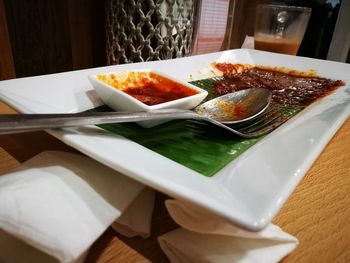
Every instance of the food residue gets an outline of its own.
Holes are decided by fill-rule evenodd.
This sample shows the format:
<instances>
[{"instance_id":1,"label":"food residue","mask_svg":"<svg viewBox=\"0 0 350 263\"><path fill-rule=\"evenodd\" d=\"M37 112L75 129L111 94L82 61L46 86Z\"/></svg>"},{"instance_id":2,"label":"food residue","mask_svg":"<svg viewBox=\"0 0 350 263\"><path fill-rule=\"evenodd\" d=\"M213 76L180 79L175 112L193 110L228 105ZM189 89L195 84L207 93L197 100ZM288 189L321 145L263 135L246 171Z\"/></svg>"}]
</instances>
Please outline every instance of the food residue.
<instances>
[{"instance_id":1,"label":"food residue","mask_svg":"<svg viewBox=\"0 0 350 263\"><path fill-rule=\"evenodd\" d=\"M341 86L345 85L344 81L324 78L316 76L313 71L308 77L305 73L300 73L296 71L291 71L279 70L275 68L265 68L256 66L228 63L214 63L213 67L224 75L224 78L215 82L213 88L213 93L217 95L222 95L240 90L251 88L264 88L272 91L272 97L273 101L290 105L299 105L305 107L307 106L316 100L329 94Z\"/></svg>"},{"instance_id":2,"label":"food residue","mask_svg":"<svg viewBox=\"0 0 350 263\"><path fill-rule=\"evenodd\" d=\"M216 107L220 109L220 111L218 111L218 115L219 113L223 118L229 117L230 120L237 119L242 119L247 113L244 106L241 102L239 102L233 105L231 103L224 101L216 101Z\"/></svg>"}]
</instances>

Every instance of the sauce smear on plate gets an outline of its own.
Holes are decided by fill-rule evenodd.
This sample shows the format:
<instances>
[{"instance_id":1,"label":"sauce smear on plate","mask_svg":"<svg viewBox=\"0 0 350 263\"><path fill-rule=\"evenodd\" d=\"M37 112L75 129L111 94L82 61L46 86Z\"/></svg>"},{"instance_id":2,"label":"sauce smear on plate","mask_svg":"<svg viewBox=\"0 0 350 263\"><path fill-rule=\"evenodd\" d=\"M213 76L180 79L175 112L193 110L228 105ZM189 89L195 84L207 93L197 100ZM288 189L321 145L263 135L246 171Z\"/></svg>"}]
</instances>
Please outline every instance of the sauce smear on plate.
<instances>
[{"instance_id":1,"label":"sauce smear on plate","mask_svg":"<svg viewBox=\"0 0 350 263\"><path fill-rule=\"evenodd\" d=\"M213 90L214 94L221 95L240 90L250 88L264 88L272 91L272 97L273 101L283 104L292 105L299 105L305 107L317 100L328 95L341 86L345 85L344 81L324 78L316 76L309 76L295 71L285 72L274 69L255 67L251 67L240 64L222 63L217 63L213 66L218 70L222 72L225 78L214 83Z\"/></svg>"}]
</instances>

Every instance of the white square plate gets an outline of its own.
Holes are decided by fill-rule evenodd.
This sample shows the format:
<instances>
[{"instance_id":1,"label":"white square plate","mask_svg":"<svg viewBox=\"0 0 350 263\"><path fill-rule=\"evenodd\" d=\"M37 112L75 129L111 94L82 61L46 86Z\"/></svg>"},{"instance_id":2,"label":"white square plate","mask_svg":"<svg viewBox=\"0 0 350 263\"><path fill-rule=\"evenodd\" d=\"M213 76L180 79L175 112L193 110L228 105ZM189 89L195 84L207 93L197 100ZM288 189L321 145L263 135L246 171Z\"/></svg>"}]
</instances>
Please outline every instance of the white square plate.
<instances>
[{"instance_id":1,"label":"white square plate","mask_svg":"<svg viewBox=\"0 0 350 263\"><path fill-rule=\"evenodd\" d=\"M187 81L190 74L195 74L213 62L230 62L283 67L304 71L315 69L320 76L335 79L340 79L346 81L346 86L340 88L329 96L313 104L270 134L233 161L212 177L206 177L121 136L109 133L96 127L86 127L47 131L51 134L80 151L114 169L119 171L132 178L173 197L196 204L217 214L236 224L251 230L258 230L270 223L327 143L350 114L350 65L341 63L271 53L253 50L240 49L172 60L113 66L36 77L11 80L0 82L0 95L2 100L24 113L48 113L77 112L86 110L101 104L100 100L90 84L87 77L92 74L122 70L135 70L148 67Z\"/></svg>"}]
</instances>

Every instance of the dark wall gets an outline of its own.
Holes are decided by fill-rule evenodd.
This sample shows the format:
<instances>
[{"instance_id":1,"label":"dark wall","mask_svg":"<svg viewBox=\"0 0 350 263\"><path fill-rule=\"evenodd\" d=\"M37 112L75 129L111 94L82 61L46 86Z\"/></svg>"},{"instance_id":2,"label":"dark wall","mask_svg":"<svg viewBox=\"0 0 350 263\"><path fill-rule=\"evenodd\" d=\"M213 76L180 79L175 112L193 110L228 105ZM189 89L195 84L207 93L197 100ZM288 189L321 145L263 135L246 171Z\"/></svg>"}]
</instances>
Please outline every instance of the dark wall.
<instances>
[{"instance_id":1,"label":"dark wall","mask_svg":"<svg viewBox=\"0 0 350 263\"><path fill-rule=\"evenodd\" d=\"M104 8L103 1L93 0L75 0L71 1L67 0L54 1L48 0L5 0L5 8L15 67L17 77L31 76L99 66L106 64L105 53Z\"/></svg>"}]
</instances>

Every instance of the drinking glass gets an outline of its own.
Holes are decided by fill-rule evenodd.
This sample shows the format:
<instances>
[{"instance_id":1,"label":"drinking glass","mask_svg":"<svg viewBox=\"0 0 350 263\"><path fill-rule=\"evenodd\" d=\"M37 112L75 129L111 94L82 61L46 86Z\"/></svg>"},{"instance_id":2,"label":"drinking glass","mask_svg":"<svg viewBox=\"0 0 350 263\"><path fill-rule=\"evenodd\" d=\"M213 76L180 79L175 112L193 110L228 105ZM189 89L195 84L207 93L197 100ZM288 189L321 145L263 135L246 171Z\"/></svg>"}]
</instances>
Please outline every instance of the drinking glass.
<instances>
[{"instance_id":1,"label":"drinking glass","mask_svg":"<svg viewBox=\"0 0 350 263\"><path fill-rule=\"evenodd\" d=\"M311 13L311 8L290 6L272 5L262 4L257 6L254 36L254 44L256 49L285 54L296 55L303 38Z\"/></svg>"}]
</instances>

